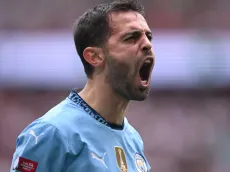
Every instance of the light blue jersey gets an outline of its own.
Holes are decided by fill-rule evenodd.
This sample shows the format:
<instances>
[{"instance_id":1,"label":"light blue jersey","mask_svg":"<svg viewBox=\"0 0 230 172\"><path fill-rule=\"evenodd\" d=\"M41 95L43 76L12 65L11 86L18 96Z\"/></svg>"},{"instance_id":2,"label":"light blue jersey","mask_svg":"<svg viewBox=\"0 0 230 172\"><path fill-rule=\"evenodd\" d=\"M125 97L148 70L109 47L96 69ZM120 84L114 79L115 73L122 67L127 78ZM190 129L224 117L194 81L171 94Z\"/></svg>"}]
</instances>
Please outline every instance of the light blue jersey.
<instances>
[{"instance_id":1,"label":"light blue jersey","mask_svg":"<svg viewBox=\"0 0 230 172\"><path fill-rule=\"evenodd\" d=\"M123 126L121 129L107 122L95 111L73 90L67 98L48 112L45 115L31 123L18 137L16 145L16 150L14 154L10 171L13 172L17 171L26 172L109 172L145 172L150 171L150 167L144 155L143 146L143 141L138 133L128 122L126 118L124 119Z\"/></svg>"}]
</instances>

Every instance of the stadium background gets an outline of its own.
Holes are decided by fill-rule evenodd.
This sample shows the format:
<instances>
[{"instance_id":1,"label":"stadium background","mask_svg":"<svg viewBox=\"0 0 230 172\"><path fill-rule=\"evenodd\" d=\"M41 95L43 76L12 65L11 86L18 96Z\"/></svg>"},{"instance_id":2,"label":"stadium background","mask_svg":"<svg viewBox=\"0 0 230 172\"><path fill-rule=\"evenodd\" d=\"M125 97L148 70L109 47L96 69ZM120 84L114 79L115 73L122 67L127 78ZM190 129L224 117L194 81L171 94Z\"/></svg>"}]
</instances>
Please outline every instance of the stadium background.
<instances>
[{"instance_id":1,"label":"stadium background","mask_svg":"<svg viewBox=\"0 0 230 172\"><path fill-rule=\"evenodd\" d=\"M146 10L146 17L153 32L153 45L156 56L156 64L152 76L152 89L150 97L145 102L131 102L127 112L128 119L138 130L142 136L145 143L145 151L154 172L230 172L230 166L230 59L230 0L224 0L142 0ZM100 0L41 0L37 1L21 0L0 0L0 7L0 172L8 172L15 147L16 137L23 128L36 118L40 116L68 95L69 91L72 87L82 88L86 80L81 63L74 48L71 29L75 19L87 9L97 4L106 1Z\"/></svg>"}]
</instances>

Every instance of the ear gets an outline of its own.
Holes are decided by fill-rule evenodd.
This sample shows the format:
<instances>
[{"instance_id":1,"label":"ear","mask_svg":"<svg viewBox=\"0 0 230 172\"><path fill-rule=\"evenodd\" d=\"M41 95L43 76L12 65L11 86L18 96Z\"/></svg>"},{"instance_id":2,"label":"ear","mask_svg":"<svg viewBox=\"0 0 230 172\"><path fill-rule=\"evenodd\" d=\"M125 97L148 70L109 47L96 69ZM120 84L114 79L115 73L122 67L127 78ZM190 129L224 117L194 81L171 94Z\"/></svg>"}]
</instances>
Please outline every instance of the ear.
<instances>
[{"instance_id":1,"label":"ear","mask_svg":"<svg viewBox=\"0 0 230 172\"><path fill-rule=\"evenodd\" d=\"M95 67L98 66L100 66L104 64L104 59L103 52L101 48L93 47L88 47L83 51L83 55L86 61L90 64Z\"/></svg>"}]
</instances>

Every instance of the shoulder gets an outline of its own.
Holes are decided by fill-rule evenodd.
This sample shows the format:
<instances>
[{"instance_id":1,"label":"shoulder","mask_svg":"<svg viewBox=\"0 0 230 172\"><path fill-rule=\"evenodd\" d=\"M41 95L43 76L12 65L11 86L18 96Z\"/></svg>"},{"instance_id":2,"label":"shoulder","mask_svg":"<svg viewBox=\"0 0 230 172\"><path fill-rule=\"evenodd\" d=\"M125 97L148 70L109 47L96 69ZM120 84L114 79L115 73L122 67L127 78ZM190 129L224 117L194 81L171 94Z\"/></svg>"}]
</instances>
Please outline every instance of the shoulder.
<instances>
[{"instance_id":1,"label":"shoulder","mask_svg":"<svg viewBox=\"0 0 230 172\"><path fill-rule=\"evenodd\" d=\"M14 153L11 167L11 171L16 170L20 171L23 167L25 165L31 162L37 167L33 166L27 166L28 170L35 170L39 172L48 172L48 170L54 171L58 171L63 168L67 155L72 152L71 147L67 138L54 126L46 122L42 121L35 121L26 127L20 134L17 139L16 145L16 149ZM79 153L81 148L81 144L76 144L75 151L77 153Z\"/></svg>"},{"instance_id":2,"label":"shoulder","mask_svg":"<svg viewBox=\"0 0 230 172\"><path fill-rule=\"evenodd\" d=\"M45 122L55 127L62 133L65 135L67 135L64 133L68 132L67 136L68 135L74 130L76 125L79 121L84 120L86 112L81 108L75 104L70 101L71 100L66 99L59 104L54 107L50 110L43 116L36 121Z\"/></svg>"},{"instance_id":3,"label":"shoulder","mask_svg":"<svg viewBox=\"0 0 230 172\"><path fill-rule=\"evenodd\" d=\"M63 143L64 148L67 152L68 148L68 145L65 138L61 132L54 126L46 122L42 121L35 121L29 125L22 131L18 137L17 141L17 145L26 145L29 143L32 145L40 145L42 142L42 144L47 146L54 141L61 143ZM35 141L30 141L33 140Z\"/></svg>"},{"instance_id":4,"label":"shoulder","mask_svg":"<svg viewBox=\"0 0 230 172\"><path fill-rule=\"evenodd\" d=\"M76 143L76 145L74 145L74 149L80 151L81 147L81 142L82 142L79 135L79 129L76 124L85 116L84 112L80 108L76 107L66 100L64 100L64 101L54 107L41 117L37 119L27 126L20 135L27 135L29 136L32 131L40 133L44 133L44 135L48 138L57 139L61 142L66 145L66 147L70 150L72 150L72 142Z\"/></svg>"},{"instance_id":5,"label":"shoulder","mask_svg":"<svg viewBox=\"0 0 230 172\"><path fill-rule=\"evenodd\" d=\"M127 132L131 139L135 142L137 142L143 146L143 141L139 133L134 127L135 126L133 126L128 122L127 118L125 118L126 124L127 125L126 128Z\"/></svg>"}]
</instances>

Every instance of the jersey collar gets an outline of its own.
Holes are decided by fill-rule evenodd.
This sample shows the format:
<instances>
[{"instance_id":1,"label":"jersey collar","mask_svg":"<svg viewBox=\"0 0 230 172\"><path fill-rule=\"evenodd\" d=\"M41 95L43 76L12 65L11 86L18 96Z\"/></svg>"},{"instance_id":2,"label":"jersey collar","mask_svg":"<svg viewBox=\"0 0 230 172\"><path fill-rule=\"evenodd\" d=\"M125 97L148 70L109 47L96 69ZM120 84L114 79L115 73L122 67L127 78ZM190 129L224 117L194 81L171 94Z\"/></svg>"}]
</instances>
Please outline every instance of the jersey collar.
<instances>
[{"instance_id":1,"label":"jersey collar","mask_svg":"<svg viewBox=\"0 0 230 172\"><path fill-rule=\"evenodd\" d=\"M119 130L123 130L124 126L124 120L122 124L123 125L119 125L107 122L102 116L98 113L89 105L82 99L74 89L73 88L68 97L68 98L78 105L88 114L96 120L101 123L113 129Z\"/></svg>"}]
</instances>

